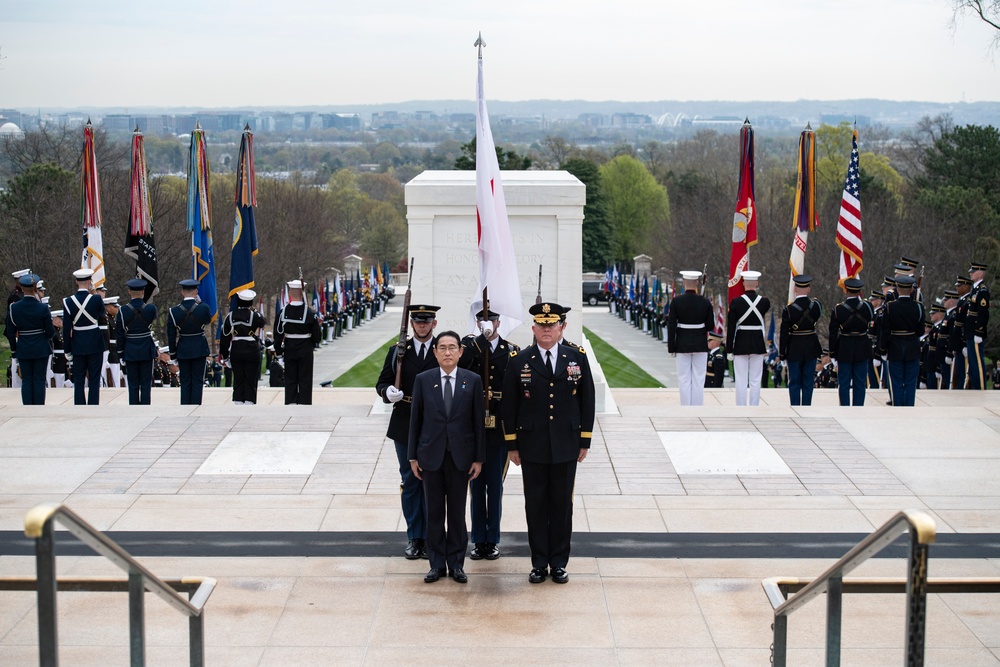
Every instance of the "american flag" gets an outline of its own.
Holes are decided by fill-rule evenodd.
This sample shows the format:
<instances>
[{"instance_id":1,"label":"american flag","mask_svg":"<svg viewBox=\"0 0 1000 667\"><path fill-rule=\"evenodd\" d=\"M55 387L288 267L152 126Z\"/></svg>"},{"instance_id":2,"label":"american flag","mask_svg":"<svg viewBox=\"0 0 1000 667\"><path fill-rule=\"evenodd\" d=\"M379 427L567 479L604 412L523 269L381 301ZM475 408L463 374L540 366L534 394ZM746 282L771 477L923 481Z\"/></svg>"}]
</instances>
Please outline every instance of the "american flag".
<instances>
[{"instance_id":1,"label":"american flag","mask_svg":"<svg viewBox=\"0 0 1000 667\"><path fill-rule=\"evenodd\" d=\"M852 151L844 187L836 237L836 242L841 251L838 283L843 287L845 279L854 278L859 274L863 265L861 210L859 182L859 165L858 134L856 128L853 133Z\"/></svg>"}]
</instances>

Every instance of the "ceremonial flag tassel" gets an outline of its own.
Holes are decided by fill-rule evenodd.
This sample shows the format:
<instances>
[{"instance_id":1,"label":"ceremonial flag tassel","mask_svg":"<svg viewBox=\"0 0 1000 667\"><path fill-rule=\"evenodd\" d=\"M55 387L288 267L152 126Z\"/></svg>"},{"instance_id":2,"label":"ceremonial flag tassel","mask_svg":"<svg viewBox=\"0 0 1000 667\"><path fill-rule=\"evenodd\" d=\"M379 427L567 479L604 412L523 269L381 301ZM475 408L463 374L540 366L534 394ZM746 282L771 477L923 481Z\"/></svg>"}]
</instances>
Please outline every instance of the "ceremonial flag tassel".
<instances>
[{"instance_id":1,"label":"ceremonial flag tassel","mask_svg":"<svg viewBox=\"0 0 1000 667\"><path fill-rule=\"evenodd\" d=\"M187 228L192 234L192 277L200 282L198 290L201 301L210 307L213 323L218 317L218 305L211 223L210 182L209 162L204 133L199 124L192 132L189 157L187 214Z\"/></svg>"},{"instance_id":2,"label":"ceremonial flag tassel","mask_svg":"<svg viewBox=\"0 0 1000 667\"><path fill-rule=\"evenodd\" d=\"M147 170L143 134L137 126L133 134L131 160L130 193L130 211L124 251L126 255L136 260L136 275L146 280L147 284L144 291L144 301L148 301L159 292L158 263L152 221Z\"/></svg>"},{"instance_id":3,"label":"ceremonial flag tassel","mask_svg":"<svg viewBox=\"0 0 1000 667\"><path fill-rule=\"evenodd\" d=\"M95 288L102 286L106 280L106 275L103 254L101 203L94 136L94 128L89 118L84 128L84 142L81 163L81 199L82 251L81 268L88 268L94 271L92 279Z\"/></svg>"},{"instance_id":4,"label":"ceremonial flag tassel","mask_svg":"<svg viewBox=\"0 0 1000 667\"><path fill-rule=\"evenodd\" d=\"M469 309L468 321L469 331L476 332L476 313L483 309L482 296L484 289L488 289L490 309L501 315L500 335L506 337L524 321L524 309L499 166L489 120L484 91L482 48L485 44L480 35L475 44L479 49L477 90L476 137L476 203L479 267L480 273L478 286Z\"/></svg>"},{"instance_id":5,"label":"ceremonial flag tassel","mask_svg":"<svg viewBox=\"0 0 1000 667\"><path fill-rule=\"evenodd\" d=\"M859 165L858 133L855 127L853 134L851 155L843 192L836 236L836 243L841 250L839 268L838 284L843 288L845 280L857 277L863 267L863 253L860 192L859 182L860 178Z\"/></svg>"},{"instance_id":6,"label":"ceremonial flag tassel","mask_svg":"<svg viewBox=\"0 0 1000 667\"><path fill-rule=\"evenodd\" d=\"M815 203L815 135L809 124L801 134L798 149L798 170L793 225L795 232L789 262L791 273L788 294L788 304L794 300L794 277L804 273L804 264L809 232L814 231L818 224Z\"/></svg>"},{"instance_id":7,"label":"ceremonial flag tassel","mask_svg":"<svg viewBox=\"0 0 1000 667\"><path fill-rule=\"evenodd\" d=\"M731 255L728 283L728 300L731 301L745 293L741 272L749 269L749 248L758 242L757 229L757 213L755 205L754 184L754 135L752 126L747 118L741 129L740 134L741 151L738 192L733 223Z\"/></svg>"}]
</instances>

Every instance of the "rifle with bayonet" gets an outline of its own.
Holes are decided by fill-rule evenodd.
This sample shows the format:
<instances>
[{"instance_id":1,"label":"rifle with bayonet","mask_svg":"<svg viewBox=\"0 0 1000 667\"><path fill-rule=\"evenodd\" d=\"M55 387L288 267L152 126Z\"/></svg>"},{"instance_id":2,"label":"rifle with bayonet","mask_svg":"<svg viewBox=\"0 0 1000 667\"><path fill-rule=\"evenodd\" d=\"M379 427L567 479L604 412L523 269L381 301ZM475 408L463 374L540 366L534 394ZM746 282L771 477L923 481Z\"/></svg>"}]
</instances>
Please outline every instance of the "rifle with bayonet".
<instances>
[{"instance_id":1,"label":"rifle with bayonet","mask_svg":"<svg viewBox=\"0 0 1000 667\"><path fill-rule=\"evenodd\" d=\"M491 344L490 340L493 334L492 325L489 315L490 311L488 293L488 287L484 287L482 297L481 329L485 343L482 353L483 364L482 371L482 376L484 388L485 416L485 428L492 428L496 427L496 415L491 414L490 405L492 396L490 362Z\"/></svg>"},{"instance_id":2,"label":"rifle with bayonet","mask_svg":"<svg viewBox=\"0 0 1000 667\"><path fill-rule=\"evenodd\" d=\"M702 274L700 278L700 295L704 297L706 292L707 278L707 263L704 263Z\"/></svg>"},{"instance_id":3,"label":"rifle with bayonet","mask_svg":"<svg viewBox=\"0 0 1000 667\"><path fill-rule=\"evenodd\" d=\"M542 295L541 291L542 277L542 265L540 263L538 271L537 290L535 302L536 305L542 303ZM533 334L532 339L532 344L535 344L536 342L535 336Z\"/></svg>"},{"instance_id":4,"label":"rifle with bayonet","mask_svg":"<svg viewBox=\"0 0 1000 667\"><path fill-rule=\"evenodd\" d=\"M411 257L410 269L409 270L407 287L403 302L403 309L396 353L396 364L395 387L401 390L403 359L405 355L408 326L408 310L410 303L412 294L411 289L414 264L414 258Z\"/></svg>"}]
</instances>

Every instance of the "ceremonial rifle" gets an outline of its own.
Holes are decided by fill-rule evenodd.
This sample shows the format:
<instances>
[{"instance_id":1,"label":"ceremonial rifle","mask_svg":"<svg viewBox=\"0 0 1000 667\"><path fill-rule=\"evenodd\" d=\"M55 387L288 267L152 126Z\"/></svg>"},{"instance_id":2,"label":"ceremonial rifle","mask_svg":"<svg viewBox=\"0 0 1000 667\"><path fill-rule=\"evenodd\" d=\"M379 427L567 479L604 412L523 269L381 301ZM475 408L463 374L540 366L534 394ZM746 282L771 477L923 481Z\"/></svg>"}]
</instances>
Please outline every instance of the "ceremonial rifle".
<instances>
[{"instance_id":1,"label":"ceremonial rifle","mask_svg":"<svg viewBox=\"0 0 1000 667\"><path fill-rule=\"evenodd\" d=\"M412 257L409 271L407 287L404 298L400 330L397 344L396 357L396 373L394 386L401 391L401 386L403 359L406 348L406 341L408 325L408 310L411 299L411 289L414 261Z\"/></svg>"},{"instance_id":2,"label":"ceremonial rifle","mask_svg":"<svg viewBox=\"0 0 1000 667\"><path fill-rule=\"evenodd\" d=\"M481 328L485 342L485 346L483 350L483 363L482 374L484 386L485 416L485 424L486 428L494 428L496 423L496 416L491 414L490 410L491 388L490 358L491 346L490 339L493 333L489 316L489 309L488 287L484 286L482 300L483 304L481 320L483 324Z\"/></svg>"},{"instance_id":3,"label":"ceremonial rifle","mask_svg":"<svg viewBox=\"0 0 1000 667\"><path fill-rule=\"evenodd\" d=\"M540 263L538 273L537 290L535 302L536 305L542 303L541 285L542 281L542 265ZM532 342L533 346L536 342L536 339L534 335L532 337Z\"/></svg>"},{"instance_id":4,"label":"ceremonial rifle","mask_svg":"<svg viewBox=\"0 0 1000 667\"><path fill-rule=\"evenodd\" d=\"M707 280L707 262L704 265L702 274L700 280L700 292L701 296L705 296Z\"/></svg>"}]
</instances>

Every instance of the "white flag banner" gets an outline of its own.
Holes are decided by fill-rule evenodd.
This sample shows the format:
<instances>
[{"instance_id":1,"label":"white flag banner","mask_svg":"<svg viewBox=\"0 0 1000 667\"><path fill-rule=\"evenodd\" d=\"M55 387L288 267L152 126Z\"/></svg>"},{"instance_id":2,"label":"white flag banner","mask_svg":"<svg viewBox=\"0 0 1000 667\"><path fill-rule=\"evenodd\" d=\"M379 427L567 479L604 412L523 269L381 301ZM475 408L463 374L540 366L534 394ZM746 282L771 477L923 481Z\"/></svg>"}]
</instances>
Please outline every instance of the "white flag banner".
<instances>
[{"instance_id":1,"label":"white flag banner","mask_svg":"<svg viewBox=\"0 0 1000 667\"><path fill-rule=\"evenodd\" d=\"M791 270L791 275L789 285L788 304L795 300L794 289L794 277L804 273L804 265L808 236L809 232L800 230L796 228L791 251L789 263Z\"/></svg>"},{"instance_id":2,"label":"white flag banner","mask_svg":"<svg viewBox=\"0 0 1000 667\"><path fill-rule=\"evenodd\" d=\"M523 323L525 314L498 162L485 101L483 77L483 61L480 55L478 62L476 156L476 199L480 272L479 286L470 306L469 331L476 331L476 313L482 311L482 294L484 287L488 288L489 308L500 315L500 335L504 337Z\"/></svg>"}]
</instances>

